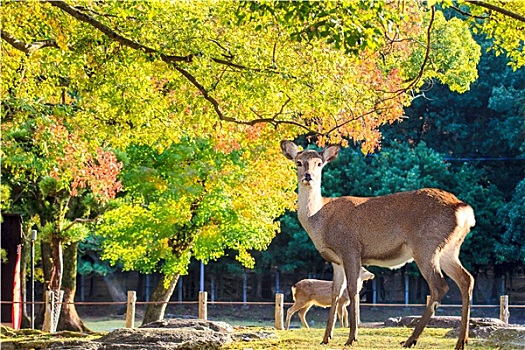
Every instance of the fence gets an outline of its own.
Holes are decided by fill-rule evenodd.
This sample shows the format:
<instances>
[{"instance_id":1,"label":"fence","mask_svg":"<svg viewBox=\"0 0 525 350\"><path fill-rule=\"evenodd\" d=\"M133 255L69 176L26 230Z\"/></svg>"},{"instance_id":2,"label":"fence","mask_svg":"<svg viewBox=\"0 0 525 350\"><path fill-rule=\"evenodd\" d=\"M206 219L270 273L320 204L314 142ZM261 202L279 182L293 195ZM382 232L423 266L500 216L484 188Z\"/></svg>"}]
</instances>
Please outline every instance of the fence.
<instances>
[{"instance_id":1,"label":"fence","mask_svg":"<svg viewBox=\"0 0 525 350\"><path fill-rule=\"evenodd\" d=\"M55 332L62 303L57 301L62 299L57 298L52 291L47 291L45 295L46 300L43 302L20 302L24 304L44 304L45 309L45 313L43 330L51 333ZM74 302L75 305L119 305L127 304L125 328L135 328L136 305L140 304L142 305L153 304L156 302L137 302L136 291L128 291L127 302ZM282 330L284 323L284 294L278 292L275 296L275 302L217 302L215 301L211 304L248 305L275 305L275 328ZM499 307L499 317L502 322L508 324L510 315L510 308L521 308L525 309L525 305L509 305L509 300L507 295L500 296L500 305L472 305L473 308L495 308ZM190 304L198 303L198 319L207 320L208 298L207 292L201 291L197 302L193 301L183 302L157 302L164 304L179 304L183 303ZM361 306L384 307L421 307L426 304L390 304L362 303ZM461 308L461 305L445 305L441 304L439 308ZM8 304L12 306L13 302L2 301L1 304ZM427 303L430 297L427 296Z\"/></svg>"}]
</instances>

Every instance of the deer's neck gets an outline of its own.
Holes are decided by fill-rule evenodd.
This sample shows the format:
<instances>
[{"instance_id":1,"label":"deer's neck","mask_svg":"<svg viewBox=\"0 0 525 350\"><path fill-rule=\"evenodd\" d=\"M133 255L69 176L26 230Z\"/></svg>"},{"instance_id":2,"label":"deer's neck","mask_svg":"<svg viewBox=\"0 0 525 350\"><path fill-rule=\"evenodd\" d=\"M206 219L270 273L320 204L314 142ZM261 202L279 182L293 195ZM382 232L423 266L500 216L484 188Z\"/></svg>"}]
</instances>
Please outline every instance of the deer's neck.
<instances>
[{"instance_id":1,"label":"deer's neck","mask_svg":"<svg viewBox=\"0 0 525 350\"><path fill-rule=\"evenodd\" d=\"M324 205L324 201L321 192L320 188L312 187L303 185L299 187L298 196L298 217L301 223L307 232L312 235L315 224L312 218Z\"/></svg>"}]
</instances>

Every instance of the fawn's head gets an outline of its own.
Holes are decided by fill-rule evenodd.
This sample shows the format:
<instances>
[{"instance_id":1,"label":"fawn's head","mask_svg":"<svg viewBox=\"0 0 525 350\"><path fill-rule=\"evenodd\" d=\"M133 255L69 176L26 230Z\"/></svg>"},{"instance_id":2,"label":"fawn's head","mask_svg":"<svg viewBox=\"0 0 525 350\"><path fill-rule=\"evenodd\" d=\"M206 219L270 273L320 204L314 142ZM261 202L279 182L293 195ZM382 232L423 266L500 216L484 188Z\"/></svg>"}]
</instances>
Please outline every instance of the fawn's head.
<instances>
[{"instance_id":1,"label":"fawn's head","mask_svg":"<svg viewBox=\"0 0 525 350\"><path fill-rule=\"evenodd\" d=\"M321 182L322 168L328 163L336 158L340 149L340 146L329 146L319 152L314 150L307 150L299 151L297 146L291 141L285 140L281 142L281 148L284 155L289 159L295 162L297 169L298 183L307 186L316 186L320 187Z\"/></svg>"}]
</instances>

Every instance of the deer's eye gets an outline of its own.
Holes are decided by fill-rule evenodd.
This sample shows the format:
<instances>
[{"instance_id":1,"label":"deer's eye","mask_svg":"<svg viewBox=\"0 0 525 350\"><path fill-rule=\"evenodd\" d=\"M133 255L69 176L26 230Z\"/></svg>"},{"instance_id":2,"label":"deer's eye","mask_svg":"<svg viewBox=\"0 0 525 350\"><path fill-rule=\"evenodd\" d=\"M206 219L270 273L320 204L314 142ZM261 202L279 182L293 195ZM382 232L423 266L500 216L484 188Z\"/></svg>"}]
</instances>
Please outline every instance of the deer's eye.
<instances>
[{"instance_id":1,"label":"deer's eye","mask_svg":"<svg viewBox=\"0 0 525 350\"><path fill-rule=\"evenodd\" d=\"M322 166L322 162L320 160L318 163L317 161L317 166L320 167Z\"/></svg>"},{"instance_id":2,"label":"deer's eye","mask_svg":"<svg viewBox=\"0 0 525 350\"><path fill-rule=\"evenodd\" d=\"M296 165L299 167L303 166L302 165L302 162L300 161L296 161Z\"/></svg>"}]
</instances>

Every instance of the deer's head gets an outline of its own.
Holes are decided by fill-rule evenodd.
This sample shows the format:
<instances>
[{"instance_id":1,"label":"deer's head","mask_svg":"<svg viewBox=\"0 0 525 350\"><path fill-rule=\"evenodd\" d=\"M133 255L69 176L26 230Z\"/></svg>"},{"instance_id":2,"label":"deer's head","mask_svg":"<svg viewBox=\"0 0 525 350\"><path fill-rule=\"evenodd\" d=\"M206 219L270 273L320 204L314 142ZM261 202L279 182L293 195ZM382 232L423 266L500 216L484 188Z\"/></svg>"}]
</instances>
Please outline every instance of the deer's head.
<instances>
[{"instance_id":1,"label":"deer's head","mask_svg":"<svg viewBox=\"0 0 525 350\"><path fill-rule=\"evenodd\" d=\"M319 152L314 150L307 150L299 151L297 146L291 141L285 140L281 142L281 148L284 155L295 163L297 167L297 172L298 182L300 185L320 187L321 182L322 170L325 165L336 158L340 149L340 146L329 146Z\"/></svg>"}]
</instances>

